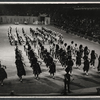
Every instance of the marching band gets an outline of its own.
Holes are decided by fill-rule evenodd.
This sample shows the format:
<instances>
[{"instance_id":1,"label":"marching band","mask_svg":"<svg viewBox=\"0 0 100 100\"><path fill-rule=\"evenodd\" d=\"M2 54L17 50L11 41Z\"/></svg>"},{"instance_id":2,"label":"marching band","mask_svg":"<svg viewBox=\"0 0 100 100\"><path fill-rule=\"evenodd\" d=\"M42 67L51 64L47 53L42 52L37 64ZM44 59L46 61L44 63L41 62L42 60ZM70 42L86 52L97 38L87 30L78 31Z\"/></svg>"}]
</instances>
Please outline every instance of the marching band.
<instances>
[{"instance_id":1,"label":"marching band","mask_svg":"<svg viewBox=\"0 0 100 100\"><path fill-rule=\"evenodd\" d=\"M17 71L17 74L21 82L23 81L22 78L23 75L26 75L24 59L22 55L22 51L20 50L19 49L18 45L22 45L24 48L25 53L26 51L26 56L28 57L30 65L33 71L33 73L36 79L38 79L40 74L42 73L41 66L42 62L45 63L46 67L48 68L49 72L53 79L55 78L55 74L57 70L57 63L59 62L67 74L65 76L70 74L71 76L73 72L73 66L74 66L78 69L80 69L82 64L84 65L83 68L84 73L88 74L90 67L95 68L96 68L95 63L95 61L98 57L98 62L97 71L100 71L100 56L95 53L95 50L91 50L86 46L84 47L81 43L79 46L73 41L71 41L71 44L69 44L65 42L62 34L51 30L45 27L40 28L36 28L36 30L32 30L34 29L30 28L30 33L25 33L25 31L23 27L22 30L22 36L19 32L17 28L15 29L16 31L15 35L14 33L13 35L12 28L11 26L8 30L8 36L10 44L15 46L15 63ZM3 81L6 77L7 79L7 74L3 65L2 66L0 61L0 77L1 85L3 85ZM49 46L49 48L46 48L45 44ZM37 54L34 50L36 49L38 53ZM41 62L40 60L41 58Z\"/></svg>"}]
</instances>

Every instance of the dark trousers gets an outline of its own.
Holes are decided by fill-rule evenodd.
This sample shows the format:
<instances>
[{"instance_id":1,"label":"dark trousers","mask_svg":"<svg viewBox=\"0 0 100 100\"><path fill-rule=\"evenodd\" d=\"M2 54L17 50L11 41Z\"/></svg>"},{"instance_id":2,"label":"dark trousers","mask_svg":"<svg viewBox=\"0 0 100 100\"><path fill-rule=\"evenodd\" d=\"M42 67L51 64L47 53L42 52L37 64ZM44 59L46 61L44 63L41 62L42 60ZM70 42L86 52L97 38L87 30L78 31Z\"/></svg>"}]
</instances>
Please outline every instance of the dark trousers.
<instances>
[{"instance_id":1,"label":"dark trousers","mask_svg":"<svg viewBox=\"0 0 100 100\"><path fill-rule=\"evenodd\" d=\"M92 65L94 66L95 64L95 60L93 59L92 58L90 62L91 64Z\"/></svg>"},{"instance_id":2,"label":"dark trousers","mask_svg":"<svg viewBox=\"0 0 100 100\"><path fill-rule=\"evenodd\" d=\"M66 93L66 89L68 88L68 92L70 92L70 82L66 81L64 81L64 89ZM67 87L66 86L67 84Z\"/></svg>"}]
</instances>

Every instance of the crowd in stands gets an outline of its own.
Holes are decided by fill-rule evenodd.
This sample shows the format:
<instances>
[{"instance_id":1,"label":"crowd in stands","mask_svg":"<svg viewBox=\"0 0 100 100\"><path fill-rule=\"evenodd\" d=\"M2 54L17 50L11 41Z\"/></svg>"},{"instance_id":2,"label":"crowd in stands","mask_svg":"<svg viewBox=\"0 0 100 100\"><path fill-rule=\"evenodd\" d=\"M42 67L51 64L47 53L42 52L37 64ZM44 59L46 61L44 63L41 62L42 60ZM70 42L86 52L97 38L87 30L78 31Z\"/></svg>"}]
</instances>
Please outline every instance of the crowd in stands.
<instances>
[{"instance_id":1,"label":"crowd in stands","mask_svg":"<svg viewBox=\"0 0 100 100\"><path fill-rule=\"evenodd\" d=\"M99 8L99 5L92 5L91 6L87 5L60 5L62 4L56 5L48 5L50 4L46 5L16 5L5 5L5 9L1 10L0 11L1 15L5 15L4 14L8 15L7 11L6 13L6 8L9 13L9 15L11 15L16 14L18 15L21 16L23 15L28 16L39 16L41 14L45 14L51 18L51 24L55 25L55 26L63 29L66 30L66 33L70 33L69 32L85 38L90 40L96 42L100 43L100 27L99 29L100 25L100 17L99 13L100 9L98 9L97 8ZM84 8L86 7L91 8L90 10L88 9L82 9L84 10L80 9L79 11L79 8ZM92 7L93 6L93 8L97 7L96 8L97 9L93 9L92 8ZM13 8L13 6L15 7L14 9L10 9L12 8L11 7ZM37 9L40 7L42 9ZM78 6L78 9L75 9L75 7L77 8ZM18 13L18 14L16 13L16 10ZM20 11L18 11L17 10L19 10L20 8ZM17 9L15 9L15 8L17 7ZM2 9L2 6L1 7ZM35 10L32 10L33 9Z\"/></svg>"},{"instance_id":2,"label":"crowd in stands","mask_svg":"<svg viewBox=\"0 0 100 100\"><path fill-rule=\"evenodd\" d=\"M59 11L55 13L54 14L53 18L50 20L52 20L52 24L55 25L55 26L60 28L66 30L66 33L71 33L77 35L81 37L83 37L92 41L100 43L100 16L98 15L99 11L96 12L98 13L92 13L91 15L91 11L83 11L85 10L81 11L82 10L78 11L78 14L76 11L72 11L71 14L66 13L66 16L63 12L63 14L59 13ZM92 11L95 12L97 11Z\"/></svg>"}]
</instances>

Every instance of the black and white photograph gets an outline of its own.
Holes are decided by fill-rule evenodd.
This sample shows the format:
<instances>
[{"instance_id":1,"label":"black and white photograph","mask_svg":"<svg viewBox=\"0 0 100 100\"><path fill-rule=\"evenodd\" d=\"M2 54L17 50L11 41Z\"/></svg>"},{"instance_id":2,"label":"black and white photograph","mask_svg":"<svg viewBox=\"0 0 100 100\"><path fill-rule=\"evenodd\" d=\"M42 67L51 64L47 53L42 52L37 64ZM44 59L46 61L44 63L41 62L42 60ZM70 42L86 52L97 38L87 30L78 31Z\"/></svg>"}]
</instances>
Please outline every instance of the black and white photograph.
<instances>
[{"instance_id":1,"label":"black and white photograph","mask_svg":"<svg viewBox=\"0 0 100 100\"><path fill-rule=\"evenodd\" d=\"M46 3L0 3L0 96L57 96L65 97L78 96L100 96L100 3L90 3L92 4L86 3Z\"/></svg>"}]
</instances>

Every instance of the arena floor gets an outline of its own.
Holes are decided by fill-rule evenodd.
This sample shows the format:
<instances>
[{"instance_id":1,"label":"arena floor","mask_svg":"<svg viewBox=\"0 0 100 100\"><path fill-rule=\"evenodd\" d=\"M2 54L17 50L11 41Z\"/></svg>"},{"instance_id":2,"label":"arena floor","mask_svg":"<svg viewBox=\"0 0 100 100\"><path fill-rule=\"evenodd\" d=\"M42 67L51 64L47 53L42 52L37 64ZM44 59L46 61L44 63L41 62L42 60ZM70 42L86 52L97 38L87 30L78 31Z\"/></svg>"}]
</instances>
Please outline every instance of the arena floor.
<instances>
[{"instance_id":1,"label":"arena floor","mask_svg":"<svg viewBox=\"0 0 100 100\"><path fill-rule=\"evenodd\" d=\"M9 42L7 34L8 30L9 27L11 26L12 28L13 33L15 33L15 29L17 26L17 28L22 35L22 27L24 28L26 33L29 33L29 29L30 27L34 29L38 27L42 27L39 25L8 25L8 24L6 25L0 25L0 59L2 63L2 64L7 66L6 70L8 77L8 78L4 80L4 86L0 86L0 95L9 95L12 90L13 90L16 95L20 95L24 96L29 95L62 95L62 94L64 87L64 83L63 81L65 72L64 70L59 63L56 64L57 68L57 71L55 75L55 79L52 79L49 74L48 70L44 64L41 65L42 72L39 77L41 77L37 80L34 76L32 70L30 67L29 61L26 55L25 54L23 46L19 46L19 49L22 50L23 58L24 56L24 61L26 65L25 69L26 71L26 76L23 76L23 82L21 83L17 75L17 72L15 64L15 54L14 50L15 46L11 46ZM96 93L96 88L99 87L100 87L100 73L98 72L96 67L95 69L91 68L90 67L89 74L87 77L83 72L83 65L82 65L80 70L75 68L75 64L73 67L73 74L71 78L71 86L70 86L72 93L68 94L71 95L80 95L83 93L84 95ZM90 50L95 50L97 54L100 54L100 45L97 43L91 42L89 41L74 35L68 34L64 31L56 28L53 26L44 26L55 31L60 32L63 34L65 42L67 42L69 45L72 40L79 45L79 44L83 44L85 47L86 45L88 46ZM98 60L96 58L96 62L95 66L97 67ZM48 45L47 47L46 45L45 47L49 49Z\"/></svg>"}]
</instances>

